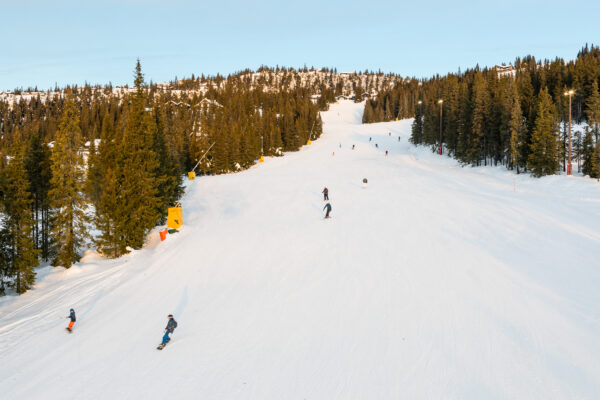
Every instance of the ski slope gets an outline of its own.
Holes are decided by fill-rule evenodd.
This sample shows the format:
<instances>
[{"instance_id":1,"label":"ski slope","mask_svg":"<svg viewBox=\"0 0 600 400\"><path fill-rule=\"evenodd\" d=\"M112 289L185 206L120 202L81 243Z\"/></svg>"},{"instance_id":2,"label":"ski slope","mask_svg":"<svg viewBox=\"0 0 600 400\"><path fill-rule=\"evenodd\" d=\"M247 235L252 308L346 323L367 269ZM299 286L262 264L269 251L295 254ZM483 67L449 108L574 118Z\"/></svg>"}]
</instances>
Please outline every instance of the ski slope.
<instances>
[{"instance_id":1,"label":"ski slope","mask_svg":"<svg viewBox=\"0 0 600 400\"><path fill-rule=\"evenodd\" d=\"M183 202L185 226L176 234L117 260L105 260L91 254L69 270L43 268L35 289L20 297L0 298L0 398L7 399L600 399L600 183L586 178L558 176L536 179L492 167L460 167L454 160L408 144L411 120L361 126L362 105L342 101L323 114L325 135L311 145L240 173L196 179ZM155 350L171 312L179 325L164 351ZM333 219L323 220L322 187L329 187ZM65 331L70 306L79 316L72 335Z\"/></svg>"}]
</instances>

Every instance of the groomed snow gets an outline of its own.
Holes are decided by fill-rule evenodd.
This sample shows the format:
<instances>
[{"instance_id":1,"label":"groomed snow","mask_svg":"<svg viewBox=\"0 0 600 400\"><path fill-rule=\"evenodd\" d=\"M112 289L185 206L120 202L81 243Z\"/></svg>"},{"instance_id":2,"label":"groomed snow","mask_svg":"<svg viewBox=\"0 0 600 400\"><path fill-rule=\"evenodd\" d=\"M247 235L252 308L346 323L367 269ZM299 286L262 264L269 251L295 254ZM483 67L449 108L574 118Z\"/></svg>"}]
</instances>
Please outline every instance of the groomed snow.
<instances>
[{"instance_id":1,"label":"groomed snow","mask_svg":"<svg viewBox=\"0 0 600 400\"><path fill-rule=\"evenodd\" d=\"M536 179L497 168L461 168L455 161L409 145L410 121L360 125L363 104L342 101L323 114L325 136L299 152L272 159L241 173L197 179L183 202L185 228L161 242L116 260L103 260L91 255L69 270L44 268L36 288L21 297L0 298L0 398L6 399L600 399L600 183L586 178L558 176ZM156 351L168 313L174 313L179 325L170 344L161 352ZM321 189L329 187L333 219L323 220ZM79 318L72 335L65 331L69 307L75 307ZM362 188L362 178L368 178L368 188Z\"/></svg>"}]
</instances>

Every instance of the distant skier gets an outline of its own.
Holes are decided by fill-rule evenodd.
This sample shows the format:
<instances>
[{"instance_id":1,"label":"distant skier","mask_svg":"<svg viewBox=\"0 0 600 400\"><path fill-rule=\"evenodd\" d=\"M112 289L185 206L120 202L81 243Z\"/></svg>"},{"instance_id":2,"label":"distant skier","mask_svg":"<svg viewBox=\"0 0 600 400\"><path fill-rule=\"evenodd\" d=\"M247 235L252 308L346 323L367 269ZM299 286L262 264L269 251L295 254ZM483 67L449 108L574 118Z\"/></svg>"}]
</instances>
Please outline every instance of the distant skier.
<instances>
[{"instance_id":1,"label":"distant skier","mask_svg":"<svg viewBox=\"0 0 600 400\"><path fill-rule=\"evenodd\" d=\"M328 189L329 188L325 187L322 192L324 196L324 201L328 201L329 200L328 193Z\"/></svg>"},{"instance_id":2,"label":"distant skier","mask_svg":"<svg viewBox=\"0 0 600 400\"><path fill-rule=\"evenodd\" d=\"M389 136L391 136L391 132L389 132Z\"/></svg>"},{"instance_id":3,"label":"distant skier","mask_svg":"<svg viewBox=\"0 0 600 400\"><path fill-rule=\"evenodd\" d=\"M330 213L332 208L330 204L331 203L327 203L324 207L324 211L326 208L326 214L324 218L326 219L331 217L329 215Z\"/></svg>"},{"instance_id":4,"label":"distant skier","mask_svg":"<svg viewBox=\"0 0 600 400\"><path fill-rule=\"evenodd\" d=\"M70 311L70 315L67 317L66 318L70 319L70 321L68 326L66 329L70 332L72 332L73 327L75 322L76 322L76 316L75 312L73 308L71 308Z\"/></svg>"},{"instance_id":5,"label":"distant skier","mask_svg":"<svg viewBox=\"0 0 600 400\"><path fill-rule=\"evenodd\" d=\"M399 135L398 139L399 143L401 141L401 137Z\"/></svg>"},{"instance_id":6,"label":"distant skier","mask_svg":"<svg viewBox=\"0 0 600 400\"><path fill-rule=\"evenodd\" d=\"M352 148L353 151L355 149L355 145L353 143Z\"/></svg>"},{"instance_id":7,"label":"distant skier","mask_svg":"<svg viewBox=\"0 0 600 400\"><path fill-rule=\"evenodd\" d=\"M340 144L339 142L339 148L343 147L342 146L341 142Z\"/></svg>"},{"instance_id":8,"label":"distant skier","mask_svg":"<svg viewBox=\"0 0 600 400\"><path fill-rule=\"evenodd\" d=\"M365 178L362 180L363 186L363 188L366 188L367 186L368 181L367 178Z\"/></svg>"},{"instance_id":9,"label":"distant skier","mask_svg":"<svg viewBox=\"0 0 600 400\"><path fill-rule=\"evenodd\" d=\"M388 150L385 151L385 156L388 156Z\"/></svg>"},{"instance_id":10,"label":"distant skier","mask_svg":"<svg viewBox=\"0 0 600 400\"><path fill-rule=\"evenodd\" d=\"M157 349L162 350L170 340L169 334L172 334L175 328L177 328L177 322L174 320L173 315L169 314L168 317L168 323L165 329L165 331L164 335L162 339L162 343L157 347Z\"/></svg>"},{"instance_id":11,"label":"distant skier","mask_svg":"<svg viewBox=\"0 0 600 400\"><path fill-rule=\"evenodd\" d=\"M375 144L376 148L378 148L378 144L377 143Z\"/></svg>"},{"instance_id":12,"label":"distant skier","mask_svg":"<svg viewBox=\"0 0 600 400\"><path fill-rule=\"evenodd\" d=\"M369 139L369 142L371 142L372 138L371 136Z\"/></svg>"}]
</instances>

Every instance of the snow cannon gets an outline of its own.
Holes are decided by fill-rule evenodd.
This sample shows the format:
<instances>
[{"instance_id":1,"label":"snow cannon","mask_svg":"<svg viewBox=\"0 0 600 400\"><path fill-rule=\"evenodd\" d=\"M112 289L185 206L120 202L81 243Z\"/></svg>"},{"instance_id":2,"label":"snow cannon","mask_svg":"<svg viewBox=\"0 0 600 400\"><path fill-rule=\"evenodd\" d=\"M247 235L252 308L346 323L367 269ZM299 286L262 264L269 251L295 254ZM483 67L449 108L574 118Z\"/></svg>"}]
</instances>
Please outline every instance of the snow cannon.
<instances>
[{"instance_id":1,"label":"snow cannon","mask_svg":"<svg viewBox=\"0 0 600 400\"><path fill-rule=\"evenodd\" d=\"M193 171L189 172L188 173L188 179L190 180L194 180L195 178L195 172Z\"/></svg>"},{"instance_id":2,"label":"snow cannon","mask_svg":"<svg viewBox=\"0 0 600 400\"><path fill-rule=\"evenodd\" d=\"M168 209L168 213L167 224L168 228L177 229L178 229L183 225L182 210L181 206L178 203L177 206Z\"/></svg>"}]
</instances>

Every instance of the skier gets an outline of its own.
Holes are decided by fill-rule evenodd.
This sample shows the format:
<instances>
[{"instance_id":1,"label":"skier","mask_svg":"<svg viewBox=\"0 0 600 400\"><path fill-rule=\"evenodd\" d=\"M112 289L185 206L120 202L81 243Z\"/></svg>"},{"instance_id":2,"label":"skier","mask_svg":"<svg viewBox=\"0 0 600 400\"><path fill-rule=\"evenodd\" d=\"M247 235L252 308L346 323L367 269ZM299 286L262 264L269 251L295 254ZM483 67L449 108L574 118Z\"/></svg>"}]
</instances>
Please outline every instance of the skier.
<instances>
[{"instance_id":1,"label":"skier","mask_svg":"<svg viewBox=\"0 0 600 400\"><path fill-rule=\"evenodd\" d=\"M76 321L76 316L75 312L73 308L71 308L70 311L70 315L67 317L66 318L70 319L70 321L68 326L66 329L70 332L72 332L73 326Z\"/></svg>"},{"instance_id":2,"label":"skier","mask_svg":"<svg viewBox=\"0 0 600 400\"><path fill-rule=\"evenodd\" d=\"M369 139L369 142L371 142L372 138L371 136Z\"/></svg>"},{"instance_id":3,"label":"skier","mask_svg":"<svg viewBox=\"0 0 600 400\"><path fill-rule=\"evenodd\" d=\"M401 137L399 135L398 139L399 143L401 141Z\"/></svg>"},{"instance_id":4,"label":"skier","mask_svg":"<svg viewBox=\"0 0 600 400\"><path fill-rule=\"evenodd\" d=\"M169 314L168 317L169 320L167 326L166 326L164 335L162 339L162 343L157 347L157 349L162 350L170 340L169 334L172 334L174 330L177 326L177 322L174 320L173 315Z\"/></svg>"},{"instance_id":5,"label":"skier","mask_svg":"<svg viewBox=\"0 0 600 400\"><path fill-rule=\"evenodd\" d=\"M352 148L353 151L355 149L355 145L353 143Z\"/></svg>"},{"instance_id":6,"label":"skier","mask_svg":"<svg viewBox=\"0 0 600 400\"><path fill-rule=\"evenodd\" d=\"M389 136L391 136L391 132L389 132Z\"/></svg>"},{"instance_id":7,"label":"skier","mask_svg":"<svg viewBox=\"0 0 600 400\"><path fill-rule=\"evenodd\" d=\"M324 201L328 201L329 200L328 193L328 189L329 188L325 187L322 192L324 196Z\"/></svg>"},{"instance_id":8,"label":"skier","mask_svg":"<svg viewBox=\"0 0 600 400\"><path fill-rule=\"evenodd\" d=\"M378 148L378 144L377 143L375 144L376 148Z\"/></svg>"},{"instance_id":9,"label":"skier","mask_svg":"<svg viewBox=\"0 0 600 400\"><path fill-rule=\"evenodd\" d=\"M388 156L388 150L385 151L385 156Z\"/></svg>"},{"instance_id":10,"label":"skier","mask_svg":"<svg viewBox=\"0 0 600 400\"><path fill-rule=\"evenodd\" d=\"M339 148L343 147L342 146L340 142L339 144Z\"/></svg>"},{"instance_id":11,"label":"skier","mask_svg":"<svg viewBox=\"0 0 600 400\"><path fill-rule=\"evenodd\" d=\"M367 186L368 181L367 178L365 178L362 180L363 184L363 188L366 188Z\"/></svg>"},{"instance_id":12,"label":"skier","mask_svg":"<svg viewBox=\"0 0 600 400\"><path fill-rule=\"evenodd\" d=\"M330 218L329 214L330 214L332 208L330 204L331 203L327 203L324 208L324 211L326 208L326 212L325 219Z\"/></svg>"}]
</instances>

